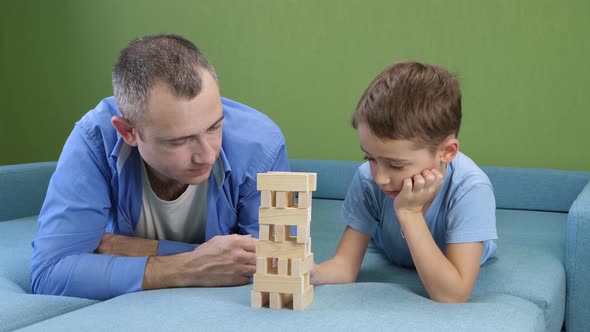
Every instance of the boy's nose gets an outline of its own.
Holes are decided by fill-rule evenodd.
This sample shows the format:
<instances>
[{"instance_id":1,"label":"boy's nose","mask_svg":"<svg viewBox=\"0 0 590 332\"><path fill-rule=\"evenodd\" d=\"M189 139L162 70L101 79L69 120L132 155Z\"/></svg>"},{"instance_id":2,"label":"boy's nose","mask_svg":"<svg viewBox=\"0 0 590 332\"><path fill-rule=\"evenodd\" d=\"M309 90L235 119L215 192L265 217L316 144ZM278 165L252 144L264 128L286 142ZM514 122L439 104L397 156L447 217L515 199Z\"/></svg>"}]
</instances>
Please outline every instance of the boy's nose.
<instances>
[{"instance_id":1,"label":"boy's nose","mask_svg":"<svg viewBox=\"0 0 590 332\"><path fill-rule=\"evenodd\" d=\"M381 167L377 166L376 165L376 169L374 178L375 182L379 185L386 185L390 183L392 181L391 180L387 174L383 171Z\"/></svg>"}]
</instances>

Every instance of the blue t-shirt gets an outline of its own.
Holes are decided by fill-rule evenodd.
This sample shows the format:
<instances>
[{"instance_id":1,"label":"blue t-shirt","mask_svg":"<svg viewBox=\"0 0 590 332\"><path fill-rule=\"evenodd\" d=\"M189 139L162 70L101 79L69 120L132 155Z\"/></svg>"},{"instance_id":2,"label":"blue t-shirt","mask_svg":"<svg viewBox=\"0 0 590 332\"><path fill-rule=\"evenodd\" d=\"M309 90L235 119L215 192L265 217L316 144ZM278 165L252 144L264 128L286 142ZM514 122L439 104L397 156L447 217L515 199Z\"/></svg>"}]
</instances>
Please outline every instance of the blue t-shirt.
<instances>
[{"instance_id":1,"label":"blue t-shirt","mask_svg":"<svg viewBox=\"0 0 590 332\"><path fill-rule=\"evenodd\" d=\"M472 160L460 152L448 166L443 185L425 214L425 220L435 242L443 253L447 243L484 242L481 264L491 257L495 256L496 244L493 240L497 238L495 213L496 209L494 193L488 177ZM352 181L342 209L343 218L349 226L358 231L372 236L374 244L383 251L389 260L395 264L408 267L415 267L395 212L392 198L384 194L371 176L369 163L364 163L358 169Z\"/></svg>"}]
</instances>

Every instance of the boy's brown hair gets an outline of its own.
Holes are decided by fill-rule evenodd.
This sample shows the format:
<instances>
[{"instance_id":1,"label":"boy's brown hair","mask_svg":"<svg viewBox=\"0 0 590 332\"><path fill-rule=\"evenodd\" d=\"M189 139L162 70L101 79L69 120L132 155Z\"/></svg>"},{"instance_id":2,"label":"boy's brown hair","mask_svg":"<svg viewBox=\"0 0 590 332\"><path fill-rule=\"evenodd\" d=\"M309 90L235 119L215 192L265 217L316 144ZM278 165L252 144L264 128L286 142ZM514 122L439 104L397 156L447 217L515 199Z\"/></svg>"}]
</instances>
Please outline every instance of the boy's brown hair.
<instances>
[{"instance_id":1,"label":"boy's brown hair","mask_svg":"<svg viewBox=\"0 0 590 332\"><path fill-rule=\"evenodd\" d=\"M366 123L376 137L388 139L412 141L421 148L427 148L433 152L450 134L458 135L461 122L461 98L460 85L457 77L441 66L424 64L413 61L404 61L395 63L386 69L375 78L363 94L353 114L353 126L356 130L359 123Z\"/></svg>"}]
</instances>

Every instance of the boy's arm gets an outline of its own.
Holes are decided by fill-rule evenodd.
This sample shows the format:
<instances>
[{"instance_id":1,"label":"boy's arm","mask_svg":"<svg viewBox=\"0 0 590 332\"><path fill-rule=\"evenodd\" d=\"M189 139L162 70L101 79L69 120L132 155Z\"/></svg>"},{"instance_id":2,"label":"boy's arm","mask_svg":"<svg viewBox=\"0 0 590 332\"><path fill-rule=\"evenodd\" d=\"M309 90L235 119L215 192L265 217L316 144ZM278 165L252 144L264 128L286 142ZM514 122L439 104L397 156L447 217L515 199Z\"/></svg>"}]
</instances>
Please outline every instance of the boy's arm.
<instances>
[{"instance_id":1,"label":"boy's arm","mask_svg":"<svg viewBox=\"0 0 590 332\"><path fill-rule=\"evenodd\" d=\"M465 302L469 299L479 271L483 247L482 243L478 241L462 243L451 243L447 245L444 255L437 246L424 219L423 211L427 203L431 201L438 192L445 177L437 170L426 170L410 179L405 179L402 190L394 201L394 207L403 231L417 271L431 299L440 302Z\"/></svg>"},{"instance_id":2,"label":"boy's arm","mask_svg":"<svg viewBox=\"0 0 590 332\"><path fill-rule=\"evenodd\" d=\"M478 275L483 247L481 242L454 244L447 244L444 255L440 250L432 237L422 214L410 214L398 213L398 218L400 222L417 271L430 297L433 301L449 303L460 303L468 301Z\"/></svg>"},{"instance_id":3,"label":"boy's arm","mask_svg":"<svg viewBox=\"0 0 590 332\"><path fill-rule=\"evenodd\" d=\"M344 232L336 252L333 258L319 265L314 266L311 272L311 283L316 285L325 284L350 283L355 281L359 272L367 247L371 236L358 231L348 225Z\"/></svg>"}]
</instances>

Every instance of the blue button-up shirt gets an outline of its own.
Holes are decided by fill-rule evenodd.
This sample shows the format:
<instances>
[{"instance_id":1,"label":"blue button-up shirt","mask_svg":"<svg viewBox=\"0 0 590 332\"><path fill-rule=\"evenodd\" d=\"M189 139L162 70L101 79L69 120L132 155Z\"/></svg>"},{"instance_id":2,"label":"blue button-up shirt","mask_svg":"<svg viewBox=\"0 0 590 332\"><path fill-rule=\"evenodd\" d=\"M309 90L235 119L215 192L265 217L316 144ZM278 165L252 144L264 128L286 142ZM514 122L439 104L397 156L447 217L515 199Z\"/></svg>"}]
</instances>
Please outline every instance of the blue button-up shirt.
<instances>
[{"instance_id":1,"label":"blue button-up shirt","mask_svg":"<svg viewBox=\"0 0 590 332\"><path fill-rule=\"evenodd\" d=\"M125 257L95 254L104 232L110 232L133 236L140 216L142 204L141 158L137 149L127 145L111 124L111 116L121 115L112 96L103 100L77 123L65 144L48 188L47 195L39 216L37 234L33 242L34 253L31 264L31 283L33 293L62 295L98 299L106 299L123 294L141 290L147 257ZM247 106L222 97L224 117L222 147L219 157L223 166L221 174L212 172L208 180L206 241L215 236L236 233L258 235L258 209L260 205L260 195L256 187L256 175L260 172L289 170L284 137L278 127L265 115ZM158 255L169 255L193 250L198 244L159 240Z\"/></svg>"}]
</instances>

